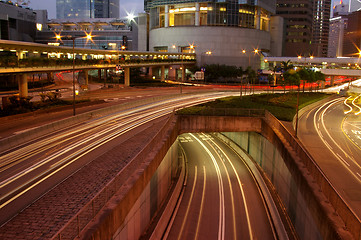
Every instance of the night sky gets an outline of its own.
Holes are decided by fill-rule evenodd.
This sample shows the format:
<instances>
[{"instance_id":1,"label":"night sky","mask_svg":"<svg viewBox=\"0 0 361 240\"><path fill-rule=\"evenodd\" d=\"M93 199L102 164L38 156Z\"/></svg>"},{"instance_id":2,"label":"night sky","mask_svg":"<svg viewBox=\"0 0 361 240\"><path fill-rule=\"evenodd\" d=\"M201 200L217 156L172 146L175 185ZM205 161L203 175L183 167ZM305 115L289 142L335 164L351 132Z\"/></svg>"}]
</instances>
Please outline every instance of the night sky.
<instances>
[{"instance_id":1,"label":"night sky","mask_svg":"<svg viewBox=\"0 0 361 240\"><path fill-rule=\"evenodd\" d=\"M136 16L138 12L139 13L143 12L143 8L144 0L120 0L120 16L122 17L127 15L126 11L127 12L133 12ZM47 9L48 13L49 19L56 18L56 0L30 0L30 5L29 5L31 8L36 10L41 9ZM341 0L332 0L333 2L337 2L337 3Z\"/></svg>"}]
</instances>

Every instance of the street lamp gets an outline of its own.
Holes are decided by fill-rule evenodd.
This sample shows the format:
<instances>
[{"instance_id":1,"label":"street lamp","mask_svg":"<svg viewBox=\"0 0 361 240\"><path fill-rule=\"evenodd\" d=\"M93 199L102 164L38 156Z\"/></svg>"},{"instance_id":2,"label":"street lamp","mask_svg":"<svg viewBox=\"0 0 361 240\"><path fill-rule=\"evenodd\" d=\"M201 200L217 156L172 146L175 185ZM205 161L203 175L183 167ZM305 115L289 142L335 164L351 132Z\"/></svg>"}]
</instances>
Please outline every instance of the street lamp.
<instances>
[{"instance_id":1,"label":"street lamp","mask_svg":"<svg viewBox=\"0 0 361 240\"><path fill-rule=\"evenodd\" d=\"M72 35L64 36L64 37L72 40L72 48L73 62L72 81L73 102L73 116L77 115L76 114L75 107L75 97L76 93L75 86L75 39L80 38L85 38L87 39L86 44L88 41L92 41L92 37L91 33L86 33L85 31L85 36L70 36ZM54 34L56 35L55 38L60 41L62 40L62 37L59 32L59 34Z\"/></svg>"}]
</instances>

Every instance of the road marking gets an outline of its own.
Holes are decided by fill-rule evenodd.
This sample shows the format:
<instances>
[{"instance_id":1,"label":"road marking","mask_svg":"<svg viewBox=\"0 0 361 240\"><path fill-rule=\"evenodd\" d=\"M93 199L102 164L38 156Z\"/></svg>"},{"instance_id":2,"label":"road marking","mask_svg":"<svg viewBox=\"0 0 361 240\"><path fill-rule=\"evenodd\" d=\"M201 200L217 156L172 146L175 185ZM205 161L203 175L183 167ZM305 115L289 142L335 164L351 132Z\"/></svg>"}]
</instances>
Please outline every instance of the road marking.
<instances>
[{"instance_id":1,"label":"road marking","mask_svg":"<svg viewBox=\"0 0 361 240\"><path fill-rule=\"evenodd\" d=\"M337 153L336 154L349 168L350 166L350 164L346 161Z\"/></svg>"},{"instance_id":2,"label":"road marking","mask_svg":"<svg viewBox=\"0 0 361 240\"><path fill-rule=\"evenodd\" d=\"M196 234L194 239L198 239L199 227L200 227L201 217L203 211L204 203L205 194L206 184L206 170L204 165L203 168L203 176L204 174L203 188L202 197L200 206L200 210L198 218L196 230Z\"/></svg>"},{"instance_id":3,"label":"road marking","mask_svg":"<svg viewBox=\"0 0 361 240\"><path fill-rule=\"evenodd\" d=\"M224 192L223 183L220 170L215 158L211 152L209 150L201 141L201 140L191 133L189 134L193 137L194 137L205 150L211 158L211 159L216 170L218 180L219 192L219 202L220 200L219 209L219 215L220 213L219 219L218 238L218 240L224 240L225 238L225 211L224 196Z\"/></svg>"},{"instance_id":4,"label":"road marking","mask_svg":"<svg viewBox=\"0 0 361 240\"><path fill-rule=\"evenodd\" d=\"M228 156L218 144L214 142L213 138L211 141L220 149L223 154L227 159L232 168L236 176L238 184L240 188L242 195L243 202L245 210L246 218L247 218L247 222L249 233L250 240L252 240L253 239L251 223L250 222L250 217L249 215L247 202L245 196L245 195L240 178L236 169L232 162L229 158Z\"/></svg>"},{"instance_id":5,"label":"road marking","mask_svg":"<svg viewBox=\"0 0 361 240\"><path fill-rule=\"evenodd\" d=\"M324 107L328 104L330 104L321 114L321 118L323 125L324 128L326 132L333 141L334 141L332 137L331 138L324 124L323 118L324 114L324 112L328 110L332 105L340 101L336 99L328 102L324 104L315 112L313 122L314 122L314 126L317 133L320 137L320 131L318 127L317 129L316 119L318 114L321 110ZM347 171L348 170L357 180L361 181L360 180L354 172L350 169L350 165L341 158L333 151L329 148L330 152L343 164L345 165ZM322 138L320 138L321 140L326 146L327 148L326 141ZM335 143L338 148L340 148L340 146L336 143ZM359 166L356 162L355 164L359 167ZM340 150L344 152L342 149ZM344 155L348 156L347 154Z\"/></svg>"},{"instance_id":6,"label":"road marking","mask_svg":"<svg viewBox=\"0 0 361 240\"><path fill-rule=\"evenodd\" d=\"M195 166L195 173L192 189L190 198L187 208L185 216L184 216L182 224L179 235L178 236L178 240L181 239L183 231L185 226L186 220L188 216L190 207L191 206L191 202L192 202L195 189L197 177L197 166Z\"/></svg>"},{"instance_id":7,"label":"road marking","mask_svg":"<svg viewBox=\"0 0 361 240\"><path fill-rule=\"evenodd\" d=\"M352 108L347 102L351 97L350 95L349 97L344 100L344 103L348 108L349 106L349 110L344 112L346 114L350 113L350 111L351 113L353 109Z\"/></svg>"}]
</instances>

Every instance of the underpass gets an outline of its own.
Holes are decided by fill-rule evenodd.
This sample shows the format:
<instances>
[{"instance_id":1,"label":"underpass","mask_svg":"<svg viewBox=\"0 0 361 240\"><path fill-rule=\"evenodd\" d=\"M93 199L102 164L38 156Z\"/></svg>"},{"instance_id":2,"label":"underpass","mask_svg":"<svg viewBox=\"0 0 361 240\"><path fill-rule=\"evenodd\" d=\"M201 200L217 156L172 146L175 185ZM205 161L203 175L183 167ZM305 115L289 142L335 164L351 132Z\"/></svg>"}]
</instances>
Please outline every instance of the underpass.
<instances>
[{"instance_id":1,"label":"underpass","mask_svg":"<svg viewBox=\"0 0 361 240\"><path fill-rule=\"evenodd\" d=\"M263 167L269 168L268 164L272 163L277 159L286 159L286 164L270 169L289 169L287 179L294 184L286 185L281 182L276 182L276 186L287 186L280 189L284 194L286 205L295 224L302 231L308 223L315 227L316 231L320 231L319 236L332 236L336 238L347 235L347 232L339 229L356 230L352 227L357 226L357 219L348 222L343 227L342 215L330 217L327 209L333 206L332 200L337 199L337 195L330 195L333 187L327 185L327 180L323 179L322 175L317 176L313 164L302 151L295 140L273 119L266 115L268 125L263 123L264 115L252 115L252 117L229 117L222 116L182 117L177 121L173 119L169 119L159 132L159 137L154 138L131 162L134 173L125 166L115 182L104 188L93 198L87 198L88 203L75 214L62 229L55 234L53 238L72 239L78 235L82 238L94 237L95 239L114 238L117 232L121 233L123 228L127 236L138 236L143 230L139 226L147 227L146 223L153 215L142 215L143 211L154 214L162 201L168 187L160 176L165 176L166 179L174 179L174 170L169 173L163 169L155 175L156 168L163 163L163 158L179 134L185 132L255 132L267 136L274 146L270 148L270 145L266 144L253 134L240 135L233 141L243 140L237 144L246 144L243 148ZM302 202L300 197L306 193L307 198L306 202L310 201L317 206L318 212L309 211L305 216L305 210L303 204L293 205L295 199L297 204ZM17 225L12 225L16 219L21 219L21 214L0 228L2 233L13 228ZM100 212L92 216L88 222L83 222L85 215L93 212L92 206ZM101 209L95 203L104 198L106 196L106 202ZM306 177L308 170L317 181L317 184ZM303 194L295 194L294 189L295 184L299 187ZM51 236L48 234L54 234L55 226L51 225L51 231L41 236ZM327 196L321 197L314 194L320 191L322 185L322 190ZM347 208L337 207L341 214L347 212ZM146 195L142 197L142 193L149 183L150 190L145 191ZM308 167L306 173L300 161ZM327 221L317 222L317 219L327 219ZM295 174L297 181L290 181ZM266 161L266 157L270 155L274 157ZM274 149L278 149L279 153L275 155ZM270 172L268 176L274 176L275 173ZM135 204L139 200L145 204ZM314 219L314 223L305 219ZM66 237L69 232L72 237ZM138 213L130 214L133 210ZM172 165L171 169L178 168ZM136 234L135 229L141 232ZM103 234L112 234L107 237ZM292 152L297 150L297 155ZM134 220L129 220L134 215ZM253 140L256 144L250 144ZM36 209L29 207L32 211ZM112 220L107 220L110 216Z\"/></svg>"},{"instance_id":2,"label":"underpass","mask_svg":"<svg viewBox=\"0 0 361 240\"><path fill-rule=\"evenodd\" d=\"M267 206L260 189L249 168L243 162L239 155L221 141L210 134L199 133L197 134L183 134L178 137L181 148L185 151L188 171L187 184L184 190L183 196L170 230L165 239L172 239L279 239L275 229Z\"/></svg>"}]
</instances>

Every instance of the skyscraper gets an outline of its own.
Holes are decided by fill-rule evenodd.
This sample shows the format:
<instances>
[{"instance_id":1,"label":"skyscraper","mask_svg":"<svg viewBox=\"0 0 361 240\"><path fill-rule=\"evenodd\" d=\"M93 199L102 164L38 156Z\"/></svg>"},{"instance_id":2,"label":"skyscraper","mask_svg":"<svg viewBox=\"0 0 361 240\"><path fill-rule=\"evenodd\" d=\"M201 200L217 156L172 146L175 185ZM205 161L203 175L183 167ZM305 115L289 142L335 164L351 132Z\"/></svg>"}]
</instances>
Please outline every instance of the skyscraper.
<instances>
[{"instance_id":1,"label":"skyscraper","mask_svg":"<svg viewBox=\"0 0 361 240\"><path fill-rule=\"evenodd\" d=\"M327 57L328 49L329 22L331 10L331 0L313 0L313 14L312 37L311 41L312 45L312 49L315 56L323 57Z\"/></svg>"},{"instance_id":2,"label":"skyscraper","mask_svg":"<svg viewBox=\"0 0 361 240\"><path fill-rule=\"evenodd\" d=\"M94 18L119 18L119 0L57 0L56 3L57 18L60 19L69 19L69 18L73 19Z\"/></svg>"},{"instance_id":3,"label":"skyscraper","mask_svg":"<svg viewBox=\"0 0 361 240\"><path fill-rule=\"evenodd\" d=\"M293 0L277 0L277 15L284 17L286 24L286 38L285 42L284 55L289 56L296 56L300 55L307 56L312 55L326 58L327 54L328 38L330 13L331 9L331 0L301 0L297 1Z\"/></svg>"}]
</instances>

